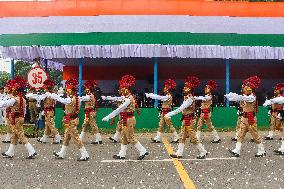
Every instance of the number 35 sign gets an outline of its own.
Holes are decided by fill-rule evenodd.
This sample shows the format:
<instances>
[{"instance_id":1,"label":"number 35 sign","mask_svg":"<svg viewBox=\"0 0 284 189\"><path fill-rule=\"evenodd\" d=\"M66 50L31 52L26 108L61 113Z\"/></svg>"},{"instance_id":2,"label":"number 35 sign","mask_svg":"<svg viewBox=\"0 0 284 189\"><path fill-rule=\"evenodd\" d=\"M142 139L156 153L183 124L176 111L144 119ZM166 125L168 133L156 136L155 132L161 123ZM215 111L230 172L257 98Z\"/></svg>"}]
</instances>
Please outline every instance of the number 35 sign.
<instances>
[{"instance_id":1,"label":"number 35 sign","mask_svg":"<svg viewBox=\"0 0 284 189\"><path fill-rule=\"evenodd\" d=\"M28 74L27 79L28 77L28 84L32 87L36 89L38 89L42 88L44 84L42 83L49 78L48 77L48 76L44 69L43 69L39 67L34 67L36 68L31 69Z\"/></svg>"}]
</instances>

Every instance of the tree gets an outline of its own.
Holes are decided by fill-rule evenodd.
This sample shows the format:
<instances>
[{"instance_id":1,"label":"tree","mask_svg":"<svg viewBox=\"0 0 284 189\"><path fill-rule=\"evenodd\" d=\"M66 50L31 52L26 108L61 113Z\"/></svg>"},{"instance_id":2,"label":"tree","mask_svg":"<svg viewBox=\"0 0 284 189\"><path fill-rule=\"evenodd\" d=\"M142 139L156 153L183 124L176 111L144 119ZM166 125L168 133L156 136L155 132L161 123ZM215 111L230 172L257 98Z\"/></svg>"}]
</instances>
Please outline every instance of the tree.
<instances>
[{"instance_id":1,"label":"tree","mask_svg":"<svg viewBox=\"0 0 284 189\"><path fill-rule=\"evenodd\" d=\"M30 63L22 61L17 61L15 64L15 76L21 76L27 79L27 75L30 70L32 67L32 65ZM62 82L63 75L62 71L49 69L48 68L47 72L49 79L53 80L56 84L60 84L61 80Z\"/></svg>"},{"instance_id":2,"label":"tree","mask_svg":"<svg viewBox=\"0 0 284 189\"><path fill-rule=\"evenodd\" d=\"M5 86L6 82L10 79L10 74L4 71L0 71L0 87L1 87Z\"/></svg>"},{"instance_id":3,"label":"tree","mask_svg":"<svg viewBox=\"0 0 284 189\"><path fill-rule=\"evenodd\" d=\"M27 62L21 61L17 61L15 64L15 71L14 69L15 76L21 76L26 79L27 79L27 75L29 71L31 68L31 64L30 64Z\"/></svg>"}]
</instances>

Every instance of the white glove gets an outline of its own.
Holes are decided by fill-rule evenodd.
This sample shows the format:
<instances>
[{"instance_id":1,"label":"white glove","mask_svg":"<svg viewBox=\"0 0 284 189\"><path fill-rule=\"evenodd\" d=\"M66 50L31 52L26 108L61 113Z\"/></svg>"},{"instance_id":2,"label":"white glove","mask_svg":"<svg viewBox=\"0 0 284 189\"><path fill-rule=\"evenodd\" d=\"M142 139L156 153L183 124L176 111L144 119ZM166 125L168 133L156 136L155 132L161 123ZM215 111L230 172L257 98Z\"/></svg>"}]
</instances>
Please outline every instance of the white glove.
<instances>
[{"instance_id":1,"label":"white glove","mask_svg":"<svg viewBox=\"0 0 284 189\"><path fill-rule=\"evenodd\" d=\"M106 100L106 96L102 96L100 97L104 100Z\"/></svg>"},{"instance_id":2,"label":"white glove","mask_svg":"<svg viewBox=\"0 0 284 189\"><path fill-rule=\"evenodd\" d=\"M102 121L108 122L109 121L109 117L107 116L103 118Z\"/></svg>"},{"instance_id":3,"label":"white glove","mask_svg":"<svg viewBox=\"0 0 284 189\"><path fill-rule=\"evenodd\" d=\"M50 92L46 92L46 96L49 97L51 97L51 93Z\"/></svg>"},{"instance_id":4,"label":"white glove","mask_svg":"<svg viewBox=\"0 0 284 189\"><path fill-rule=\"evenodd\" d=\"M266 100L264 104L262 105L265 107L271 105L272 105L272 104L271 100Z\"/></svg>"},{"instance_id":5,"label":"white glove","mask_svg":"<svg viewBox=\"0 0 284 189\"><path fill-rule=\"evenodd\" d=\"M149 98L149 93L145 93L146 97Z\"/></svg>"},{"instance_id":6,"label":"white glove","mask_svg":"<svg viewBox=\"0 0 284 189\"><path fill-rule=\"evenodd\" d=\"M27 99L28 98L33 96L35 94L31 93L27 93L29 94L26 94Z\"/></svg>"}]
</instances>

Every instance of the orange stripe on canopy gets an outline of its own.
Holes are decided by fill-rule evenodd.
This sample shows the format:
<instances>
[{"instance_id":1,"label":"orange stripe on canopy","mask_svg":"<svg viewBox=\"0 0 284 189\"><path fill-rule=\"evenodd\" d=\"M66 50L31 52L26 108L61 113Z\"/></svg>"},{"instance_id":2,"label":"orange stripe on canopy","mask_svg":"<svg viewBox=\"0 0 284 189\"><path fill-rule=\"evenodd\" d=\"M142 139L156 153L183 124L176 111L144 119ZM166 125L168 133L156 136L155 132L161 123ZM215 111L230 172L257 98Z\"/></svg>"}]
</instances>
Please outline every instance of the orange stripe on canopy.
<instances>
[{"instance_id":1,"label":"orange stripe on canopy","mask_svg":"<svg viewBox=\"0 0 284 189\"><path fill-rule=\"evenodd\" d=\"M284 3L278 2L247 2L203 1L181 0L109 0L105 1L99 0L53 0L49 1L12 2L4 1L0 1L0 17L12 17L33 16L31 17L40 16L83 16L106 15L183 15L206 16L226 16L249 17L284 17Z\"/></svg>"}]
</instances>

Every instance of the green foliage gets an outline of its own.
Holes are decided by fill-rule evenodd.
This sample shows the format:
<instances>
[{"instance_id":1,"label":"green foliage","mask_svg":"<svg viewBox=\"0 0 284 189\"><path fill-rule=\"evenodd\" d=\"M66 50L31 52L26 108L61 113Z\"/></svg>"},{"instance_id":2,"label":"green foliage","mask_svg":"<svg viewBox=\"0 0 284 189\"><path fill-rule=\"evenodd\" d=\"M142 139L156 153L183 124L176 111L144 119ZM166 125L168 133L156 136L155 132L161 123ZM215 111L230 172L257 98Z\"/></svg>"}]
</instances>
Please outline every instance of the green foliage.
<instances>
[{"instance_id":1,"label":"green foliage","mask_svg":"<svg viewBox=\"0 0 284 189\"><path fill-rule=\"evenodd\" d=\"M0 87L1 87L5 86L6 82L10 79L10 74L4 71L0 71Z\"/></svg>"},{"instance_id":2,"label":"green foliage","mask_svg":"<svg viewBox=\"0 0 284 189\"><path fill-rule=\"evenodd\" d=\"M15 64L15 71L14 69L15 76L21 76L26 79L27 79L27 75L31 68L31 65L27 62L21 61L17 61Z\"/></svg>"},{"instance_id":3,"label":"green foliage","mask_svg":"<svg viewBox=\"0 0 284 189\"><path fill-rule=\"evenodd\" d=\"M29 63L24 61L17 61L15 64L15 76L21 76L27 79L27 75L30 70L32 67L33 66ZM56 70L48 69L47 74L48 72L49 79L53 80L56 84L60 84L63 78L63 72L58 70Z\"/></svg>"},{"instance_id":4,"label":"green foliage","mask_svg":"<svg viewBox=\"0 0 284 189\"><path fill-rule=\"evenodd\" d=\"M56 70L54 70L48 69L48 73L49 79L53 80L58 86L63 79L63 75L62 71Z\"/></svg>"}]
</instances>

